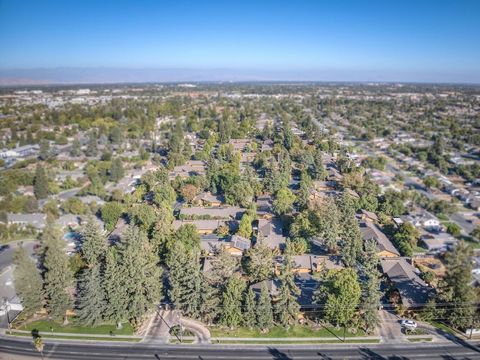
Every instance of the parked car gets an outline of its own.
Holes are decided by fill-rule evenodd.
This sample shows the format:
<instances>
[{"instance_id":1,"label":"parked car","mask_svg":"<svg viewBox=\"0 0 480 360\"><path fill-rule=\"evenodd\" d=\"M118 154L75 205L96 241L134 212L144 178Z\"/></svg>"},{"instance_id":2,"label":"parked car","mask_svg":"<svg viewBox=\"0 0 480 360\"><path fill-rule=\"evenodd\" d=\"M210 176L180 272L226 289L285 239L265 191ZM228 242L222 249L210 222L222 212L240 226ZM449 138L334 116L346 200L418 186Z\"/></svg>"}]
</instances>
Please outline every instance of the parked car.
<instances>
[{"instance_id":1,"label":"parked car","mask_svg":"<svg viewBox=\"0 0 480 360\"><path fill-rule=\"evenodd\" d=\"M417 323L415 321L411 320L410 320L404 319L406 320L402 320L401 323L402 327L405 327L407 329L416 329L417 327Z\"/></svg>"}]
</instances>

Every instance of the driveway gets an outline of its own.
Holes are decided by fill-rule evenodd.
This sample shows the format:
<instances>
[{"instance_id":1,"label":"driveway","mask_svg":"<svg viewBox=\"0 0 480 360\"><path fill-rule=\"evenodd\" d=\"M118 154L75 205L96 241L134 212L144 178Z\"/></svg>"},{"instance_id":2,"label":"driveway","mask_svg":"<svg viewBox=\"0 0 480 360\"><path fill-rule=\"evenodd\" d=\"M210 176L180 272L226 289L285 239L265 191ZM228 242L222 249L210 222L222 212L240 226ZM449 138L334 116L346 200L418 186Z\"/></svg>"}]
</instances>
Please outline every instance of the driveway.
<instances>
[{"instance_id":1,"label":"driveway","mask_svg":"<svg viewBox=\"0 0 480 360\"><path fill-rule=\"evenodd\" d=\"M382 343L399 343L408 342L407 337L403 334L402 329L400 322L401 319L391 311L383 309L379 311L379 317L381 322L378 330Z\"/></svg>"}]
</instances>

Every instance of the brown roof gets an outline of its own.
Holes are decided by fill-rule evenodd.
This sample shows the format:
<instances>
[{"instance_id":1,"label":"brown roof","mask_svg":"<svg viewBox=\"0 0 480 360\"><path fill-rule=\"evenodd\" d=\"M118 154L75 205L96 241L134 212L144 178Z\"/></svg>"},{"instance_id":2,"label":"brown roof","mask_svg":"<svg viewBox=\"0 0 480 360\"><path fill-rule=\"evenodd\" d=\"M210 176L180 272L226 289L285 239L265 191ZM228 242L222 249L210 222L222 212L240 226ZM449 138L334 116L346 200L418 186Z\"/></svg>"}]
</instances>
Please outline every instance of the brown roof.
<instances>
[{"instance_id":1,"label":"brown roof","mask_svg":"<svg viewBox=\"0 0 480 360\"><path fill-rule=\"evenodd\" d=\"M386 236L378 227L378 226L370 222L361 221L359 224L361 233L364 240L369 240L374 239L377 243L377 248L379 252L386 251L396 255L400 256L399 252L391 242Z\"/></svg>"},{"instance_id":2,"label":"brown roof","mask_svg":"<svg viewBox=\"0 0 480 360\"><path fill-rule=\"evenodd\" d=\"M235 228L238 222L234 220L229 221L221 220L175 220L173 223L174 229L179 229L182 225L191 224L196 226L198 230L214 230L223 225L227 225L231 229Z\"/></svg>"},{"instance_id":3,"label":"brown roof","mask_svg":"<svg viewBox=\"0 0 480 360\"><path fill-rule=\"evenodd\" d=\"M210 216L211 218L226 219L232 218L239 219L246 210L239 207L225 206L220 206L218 207L185 207L180 209L180 215L188 216Z\"/></svg>"},{"instance_id":4,"label":"brown roof","mask_svg":"<svg viewBox=\"0 0 480 360\"><path fill-rule=\"evenodd\" d=\"M403 258L398 259L382 259L381 264L383 271L398 290L402 299L402 303L408 307L415 307L424 305L432 292L432 290L415 272L415 268Z\"/></svg>"}]
</instances>

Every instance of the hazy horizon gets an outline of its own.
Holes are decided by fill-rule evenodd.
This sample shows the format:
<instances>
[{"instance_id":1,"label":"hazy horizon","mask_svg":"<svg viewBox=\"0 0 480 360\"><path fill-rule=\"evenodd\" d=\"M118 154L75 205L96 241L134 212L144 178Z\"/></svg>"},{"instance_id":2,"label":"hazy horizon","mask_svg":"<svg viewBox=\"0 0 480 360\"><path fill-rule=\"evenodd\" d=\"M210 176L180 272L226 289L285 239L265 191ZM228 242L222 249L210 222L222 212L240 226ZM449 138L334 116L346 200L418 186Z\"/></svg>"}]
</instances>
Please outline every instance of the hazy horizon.
<instances>
[{"instance_id":1,"label":"hazy horizon","mask_svg":"<svg viewBox=\"0 0 480 360\"><path fill-rule=\"evenodd\" d=\"M392 83L411 83L466 84L476 85L480 84L480 79L474 79L466 74L428 73L424 72L414 73L399 72L388 74L370 71L328 69L324 70L318 69L287 70L239 69L219 68L215 69L161 68L122 68L97 67L60 67L56 68L18 69L0 69L0 86L29 85L76 84L97 84L172 82L271 82L283 81L294 82L354 82L365 83L369 82Z\"/></svg>"}]
</instances>

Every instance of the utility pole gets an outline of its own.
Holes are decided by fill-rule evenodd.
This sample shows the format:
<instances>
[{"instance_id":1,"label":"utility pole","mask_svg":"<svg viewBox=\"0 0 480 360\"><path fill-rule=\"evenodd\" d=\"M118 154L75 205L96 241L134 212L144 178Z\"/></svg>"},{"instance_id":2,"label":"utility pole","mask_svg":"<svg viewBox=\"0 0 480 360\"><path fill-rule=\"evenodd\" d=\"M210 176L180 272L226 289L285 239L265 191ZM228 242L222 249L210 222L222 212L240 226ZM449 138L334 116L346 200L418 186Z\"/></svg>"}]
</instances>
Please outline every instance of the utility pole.
<instances>
[{"instance_id":1,"label":"utility pole","mask_svg":"<svg viewBox=\"0 0 480 360\"><path fill-rule=\"evenodd\" d=\"M470 330L469 339L471 340L473 333L474 318L473 314L471 318Z\"/></svg>"},{"instance_id":2,"label":"utility pole","mask_svg":"<svg viewBox=\"0 0 480 360\"><path fill-rule=\"evenodd\" d=\"M7 319L8 328L9 332L11 329L11 327L9 315L9 309L10 305L7 298L5 296L3 299L4 307Z\"/></svg>"}]
</instances>

